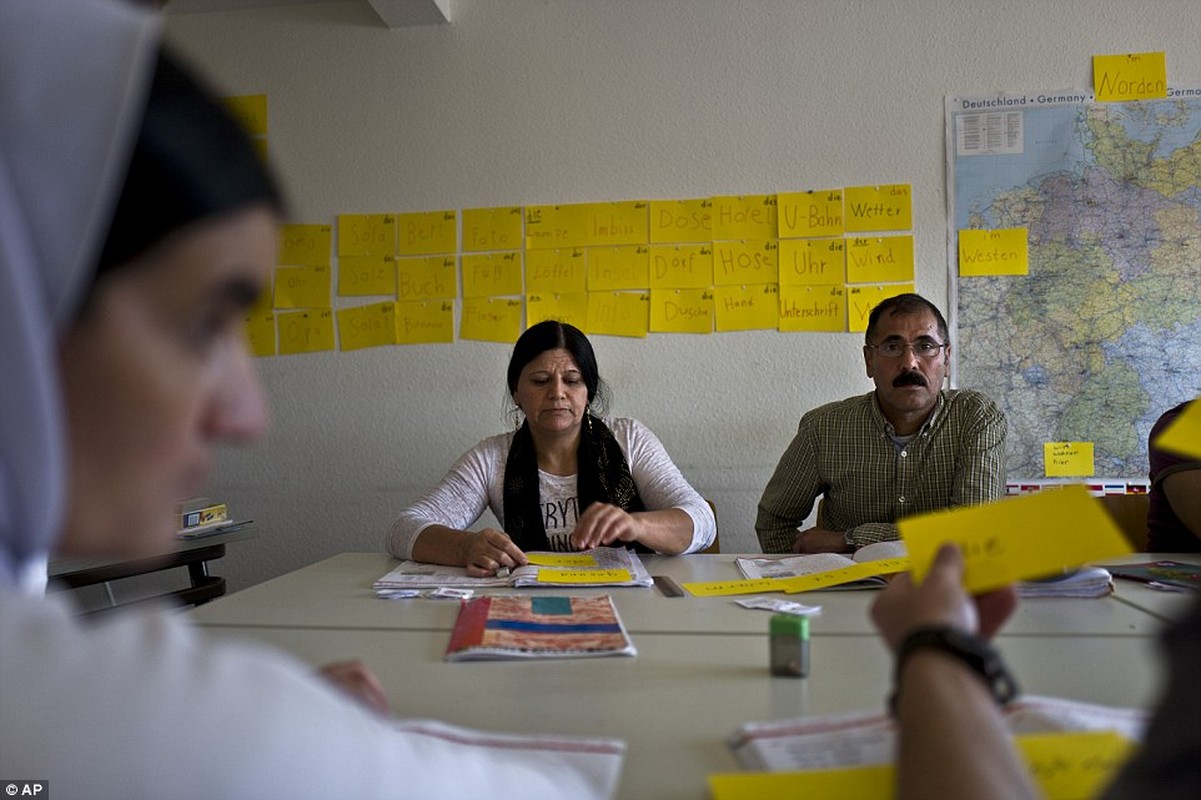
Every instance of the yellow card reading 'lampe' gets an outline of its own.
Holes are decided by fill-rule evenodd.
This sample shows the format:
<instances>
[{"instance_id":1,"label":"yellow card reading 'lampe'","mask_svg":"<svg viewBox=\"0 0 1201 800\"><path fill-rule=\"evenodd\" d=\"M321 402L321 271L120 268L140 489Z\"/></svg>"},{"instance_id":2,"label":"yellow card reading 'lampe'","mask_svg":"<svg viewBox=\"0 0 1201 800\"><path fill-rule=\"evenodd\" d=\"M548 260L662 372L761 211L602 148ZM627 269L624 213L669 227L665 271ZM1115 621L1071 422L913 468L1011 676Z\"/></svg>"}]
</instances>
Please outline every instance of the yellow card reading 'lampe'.
<instances>
[{"instance_id":1,"label":"yellow card reading 'lampe'","mask_svg":"<svg viewBox=\"0 0 1201 800\"><path fill-rule=\"evenodd\" d=\"M782 332L846 332L846 291L842 285L832 286L780 286L778 328Z\"/></svg>"},{"instance_id":2,"label":"yellow card reading 'lampe'","mask_svg":"<svg viewBox=\"0 0 1201 800\"><path fill-rule=\"evenodd\" d=\"M645 292L599 292L589 291L586 333L643 338L648 334L650 294Z\"/></svg>"},{"instance_id":3,"label":"yellow card reading 'lampe'","mask_svg":"<svg viewBox=\"0 0 1201 800\"><path fill-rule=\"evenodd\" d=\"M1201 459L1201 397L1190 403L1159 435L1154 442L1155 446L1186 456Z\"/></svg>"},{"instance_id":4,"label":"yellow card reading 'lampe'","mask_svg":"<svg viewBox=\"0 0 1201 800\"><path fill-rule=\"evenodd\" d=\"M1094 92L1098 102L1129 101L1167 97L1166 59L1164 52L1148 52L1116 55L1096 55L1093 59Z\"/></svg>"},{"instance_id":5,"label":"yellow card reading 'lampe'","mask_svg":"<svg viewBox=\"0 0 1201 800\"><path fill-rule=\"evenodd\" d=\"M541 568L538 572L537 581L541 583L602 584L628 582L633 579L628 569L581 570Z\"/></svg>"},{"instance_id":6,"label":"yellow card reading 'lampe'","mask_svg":"<svg viewBox=\"0 0 1201 800\"><path fill-rule=\"evenodd\" d=\"M963 229L958 232L959 275L967 276L1025 275L1029 273L1028 245L1028 232L1026 228L985 229Z\"/></svg>"},{"instance_id":7,"label":"yellow card reading 'lampe'","mask_svg":"<svg viewBox=\"0 0 1201 800\"><path fill-rule=\"evenodd\" d=\"M1046 442L1044 446L1044 454L1045 472L1047 477L1087 477L1095 474L1094 457L1094 444L1090 442Z\"/></svg>"},{"instance_id":8,"label":"yellow card reading 'lampe'","mask_svg":"<svg viewBox=\"0 0 1201 800\"><path fill-rule=\"evenodd\" d=\"M537 566L550 567L594 567L597 563L595 556L586 554L567 554L539 553L535 552L526 554L529 563Z\"/></svg>"},{"instance_id":9,"label":"yellow card reading 'lampe'","mask_svg":"<svg viewBox=\"0 0 1201 800\"><path fill-rule=\"evenodd\" d=\"M901 519L896 523L911 560L915 580L922 581L938 549L946 543L957 543L964 555L966 588L974 593L995 589L1020 580L1044 578L1089 562L1132 552L1129 543L1099 501L1082 485L1070 485L973 506L959 507Z\"/></svg>"},{"instance_id":10,"label":"yellow card reading 'lampe'","mask_svg":"<svg viewBox=\"0 0 1201 800\"><path fill-rule=\"evenodd\" d=\"M846 233L877 231L899 231L912 229L911 187L907 184L849 187L844 190L844 204L846 219Z\"/></svg>"}]
</instances>

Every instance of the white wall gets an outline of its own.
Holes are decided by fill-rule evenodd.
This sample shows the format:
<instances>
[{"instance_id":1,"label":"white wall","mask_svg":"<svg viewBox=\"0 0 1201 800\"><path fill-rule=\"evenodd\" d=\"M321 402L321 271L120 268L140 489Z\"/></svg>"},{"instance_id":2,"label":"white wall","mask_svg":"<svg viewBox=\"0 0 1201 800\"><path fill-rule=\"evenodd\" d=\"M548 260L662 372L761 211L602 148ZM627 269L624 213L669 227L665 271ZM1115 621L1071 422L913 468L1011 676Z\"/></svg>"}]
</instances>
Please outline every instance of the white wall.
<instances>
[{"instance_id":1,"label":"white wall","mask_svg":"<svg viewBox=\"0 0 1201 800\"><path fill-rule=\"evenodd\" d=\"M917 290L947 308L943 105L944 95L1090 87L1093 54L1166 50L1170 81L1177 85L1201 85L1201 11L1195 0L1058 0L914 0L908 3L865 0L457 0L452 25L387 30L363 2L343 2L168 17L168 36L228 93L269 95L271 152L286 179L296 222L332 223L338 213L385 213L485 206L763 193L878 183L912 184ZM504 370L510 348L495 343L450 344L262 359L261 366L274 406L274 429L263 447L224 454L212 494L259 523L260 538L234 546L220 570L236 589L340 551L379 549L390 517L436 481L463 449L505 426ZM859 353L860 335L754 332L703 336L653 335L646 339L595 338L602 374L615 391L614 412L647 422L700 493L716 501L724 550L757 550L753 524L758 496L805 409L869 389Z\"/></svg>"}]
</instances>

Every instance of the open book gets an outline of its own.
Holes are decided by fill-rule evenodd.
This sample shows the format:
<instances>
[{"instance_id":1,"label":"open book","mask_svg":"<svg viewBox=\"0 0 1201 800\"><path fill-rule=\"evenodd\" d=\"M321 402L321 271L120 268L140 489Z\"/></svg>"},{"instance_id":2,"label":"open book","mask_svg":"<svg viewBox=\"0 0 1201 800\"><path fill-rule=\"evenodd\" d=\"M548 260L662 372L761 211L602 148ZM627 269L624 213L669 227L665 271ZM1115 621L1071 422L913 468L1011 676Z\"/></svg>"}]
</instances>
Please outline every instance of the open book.
<instances>
[{"instance_id":1,"label":"open book","mask_svg":"<svg viewBox=\"0 0 1201 800\"><path fill-rule=\"evenodd\" d=\"M1201 565L1168 560L1109 565L1104 566L1114 576L1143 582L1155 588L1177 591L1201 590Z\"/></svg>"},{"instance_id":2,"label":"open book","mask_svg":"<svg viewBox=\"0 0 1201 800\"><path fill-rule=\"evenodd\" d=\"M653 586L653 580L633 550L614 547L601 547L574 553L528 552L529 565L514 569L508 576L474 577L468 575L465 568L415 562L404 560L373 584L375 590L435 588L444 586L466 588L553 586Z\"/></svg>"},{"instance_id":3,"label":"open book","mask_svg":"<svg viewBox=\"0 0 1201 800\"><path fill-rule=\"evenodd\" d=\"M834 553L758 558L737 558L736 563L743 576L750 580L769 578L790 578L829 573L874 561L905 560L907 556L904 543L898 540L873 543L860 548L851 556ZM853 571L847 574L848 580L822 587L832 589L881 588L888 583L883 575L856 578ZM907 563L892 572L908 569Z\"/></svg>"},{"instance_id":4,"label":"open book","mask_svg":"<svg viewBox=\"0 0 1201 800\"><path fill-rule=\"evenodd\" d=\"M560 658L635 655L636 651L609 596L547 596L539 595L484 596L463 601L445 657L449 661L542 658Z\"/></svg>"}]
</instances>

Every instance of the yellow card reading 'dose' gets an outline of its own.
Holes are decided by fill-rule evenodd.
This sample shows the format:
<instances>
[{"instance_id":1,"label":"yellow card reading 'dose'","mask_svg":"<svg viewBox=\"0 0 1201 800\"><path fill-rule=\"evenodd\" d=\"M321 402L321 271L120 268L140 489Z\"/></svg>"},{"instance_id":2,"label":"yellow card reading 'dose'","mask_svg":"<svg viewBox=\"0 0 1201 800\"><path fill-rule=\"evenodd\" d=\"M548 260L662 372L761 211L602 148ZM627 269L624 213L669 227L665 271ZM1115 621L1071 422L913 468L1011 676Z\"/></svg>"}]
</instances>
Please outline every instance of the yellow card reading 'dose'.
<instances>
[{"instance_id":1,"label":"yellow card reading 'dose'","mask_svg":"<svg viewBox=\"0 0 1201 800\"><path fill-rule=\"evenodd\" d=\"M940 546L949 543L958 544L965 558L965 588L976 594L1021 580L1043 578L1091 561L1131 553L1131 547L1108 513L1083 485L1071 485L1025 495L1015 496L985 504L938 511L898 520L897 525L911 560L914 579L919 582L924 578Z\"/></svg>"},{"instance_id":2,"label":"yellow card reading 'dose'","mask_svg":"<svg viewBox=\"0 0 1201 800\"><path fill-rule=\"evenodd\" d=\"M538 573L537 582L542 583L573 584L598 584L621 583L632 581L632 577L628 569L593 569L589 570L571 569L553 569L541 568Z\"/></svg>"},{"instance_id":3,"label":"yellow card reading 'dose'","mask_svg":"<svg viewBox=\"0 0 1201 800\"><path fill-rule=\"evenodd\" d=\"M1157 447L1191 457L1201 459L1201 397L1190 403L1159 435L1154 443Z\"/></svg>"},{"instance_id":4,"label":"yellow card reading 'dose'","mask_svg":"<svg viewBox=\"0 0 1201 800\"><path fill-rule=\"evenodd\" d=\"M562 554L533 552L525 554L529 563L537 566L554 567L589 567L598 565L595 556L586 554Z\"/></svg>"}]
</instances>

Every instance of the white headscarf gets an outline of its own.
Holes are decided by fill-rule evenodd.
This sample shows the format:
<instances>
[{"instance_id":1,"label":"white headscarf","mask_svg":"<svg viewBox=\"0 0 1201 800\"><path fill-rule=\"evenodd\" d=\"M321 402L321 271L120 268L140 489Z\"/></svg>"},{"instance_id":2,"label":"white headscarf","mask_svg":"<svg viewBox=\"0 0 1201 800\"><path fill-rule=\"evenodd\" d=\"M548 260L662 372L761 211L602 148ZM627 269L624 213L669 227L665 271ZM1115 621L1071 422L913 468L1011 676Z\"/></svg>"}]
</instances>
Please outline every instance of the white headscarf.
<instances>
[{"instance_id":1,"label":"white headscarf","mask_svg":"<svg viewBox=\"0 0 1201 800\"><path fill-rule=\"evenodd\" d=\"M66 500L66 448L56 356L57 343L93 270L121 185L153 72L161 27L155 15L108 0L1 0L0 5L0 587L37 584L36 573L58 535Z\"/></svg>"}]
</instances>

